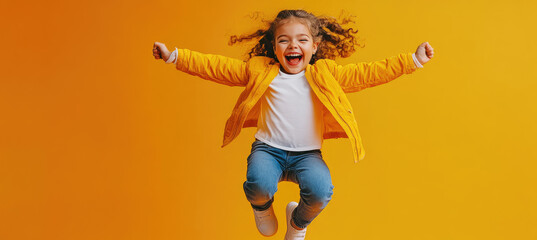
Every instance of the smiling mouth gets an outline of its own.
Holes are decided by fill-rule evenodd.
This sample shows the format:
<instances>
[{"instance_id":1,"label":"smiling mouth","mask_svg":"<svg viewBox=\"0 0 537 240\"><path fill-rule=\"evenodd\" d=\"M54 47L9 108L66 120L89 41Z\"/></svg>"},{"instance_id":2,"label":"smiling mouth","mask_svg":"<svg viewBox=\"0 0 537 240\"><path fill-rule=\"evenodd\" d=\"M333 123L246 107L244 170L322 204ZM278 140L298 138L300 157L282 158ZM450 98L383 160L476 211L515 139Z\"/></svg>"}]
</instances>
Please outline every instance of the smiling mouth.
<instances>
[{"instance_id":1,"label":"smiling mouth","mask_svg":"<svg viewBox=\"0 0 537 240\"><path fill-rule=\"evenodd\" d=\"M290 55L286 56L285 57L287 61L290 65L297 65L301 60L303 56L301 55L297 56Z\"/></svg>"}]
</instances>

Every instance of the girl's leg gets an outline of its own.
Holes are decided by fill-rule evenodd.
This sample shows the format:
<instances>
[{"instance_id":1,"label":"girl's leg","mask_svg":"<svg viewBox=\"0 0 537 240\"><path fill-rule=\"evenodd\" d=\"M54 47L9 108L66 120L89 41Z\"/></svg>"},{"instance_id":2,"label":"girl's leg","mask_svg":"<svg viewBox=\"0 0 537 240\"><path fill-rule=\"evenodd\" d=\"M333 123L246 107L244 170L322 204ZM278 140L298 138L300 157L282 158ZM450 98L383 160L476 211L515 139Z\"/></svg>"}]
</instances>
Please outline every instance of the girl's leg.
<instances>
[{"instance_id":1,"label":"girl's leg","mask_svg":"<svg viewBox=\"0 0 537 240\"><path fill-rule=\"evenodd\" d=\"M292 216L292 220L295 226L299 228L306 228L313 220L326 206L331 199L334 187L332 184L330 172L327 165L322 158L321 150L314 150L312 151L302 152L291 158L292 162L291 169L292 180L298 183L300 188L300 201Z\"/></svg>"},{"instance_id":2,"label":"girl's leg","mask_svg":"<svg viewBox=\"0 0 537 240\"><path fill-rule=\"evenodd\" d=\"M255 210L261 211L269 208L274 200L274 195L277 190L277 186L282 174L283 170L279 160L284 153L281 149L274 148L258 140L256 140L252 145L252 149L247 161L247 179L243 184L244 191L247 199Z\"/></svg>"}]
</instances>

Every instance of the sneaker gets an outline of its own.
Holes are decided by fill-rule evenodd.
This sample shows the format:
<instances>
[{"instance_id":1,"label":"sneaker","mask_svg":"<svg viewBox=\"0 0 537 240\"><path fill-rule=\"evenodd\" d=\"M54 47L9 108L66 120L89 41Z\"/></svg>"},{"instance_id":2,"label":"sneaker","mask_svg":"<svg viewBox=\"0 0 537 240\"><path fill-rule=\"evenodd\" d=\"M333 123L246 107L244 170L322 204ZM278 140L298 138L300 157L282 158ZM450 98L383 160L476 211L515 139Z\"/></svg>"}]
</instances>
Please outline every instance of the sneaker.
<instances>
[{"instance_id":1,"label":"sneaker","mask_svg":"<svg viewBox=\"0 0 537 240\"><path fill-rule=\"evenodd\" d=\"M258 231L264 236L268 237L273 235L277 232L278 226L276 215L274 214L273 205L272 205L266 210L262 211L258 211L254 209L253 208L255 220Z\"/></svg>"},{"instance_id":2,"label":"sneaker","mask_svg":"<svg viewBox=\"0 0 537 240\"><path fill-rule=\"evenodd\" d=\"M288 203L287 207L286 208L287 230L285 237L285 240L304 240L307 228L307 227L302 230L298 230L294 228L291 224L292 217L292 213L297 206L299 206L297 202L291 201L293 202Z\"/></svg>"}]
</instances>

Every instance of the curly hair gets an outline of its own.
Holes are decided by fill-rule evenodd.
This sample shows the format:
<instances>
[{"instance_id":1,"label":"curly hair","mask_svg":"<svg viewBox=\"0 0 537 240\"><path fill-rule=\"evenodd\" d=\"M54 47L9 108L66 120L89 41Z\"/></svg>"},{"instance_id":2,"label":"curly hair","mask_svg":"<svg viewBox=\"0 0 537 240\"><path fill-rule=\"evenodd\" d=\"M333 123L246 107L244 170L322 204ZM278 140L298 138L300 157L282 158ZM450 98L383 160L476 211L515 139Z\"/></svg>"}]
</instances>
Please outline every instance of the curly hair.
<instances>
[{"instance_id":1,"label":"curly hair","mask_svg":"<svg viewBox=\"0 0 537 240\"><path fill-rule=\"evenodd\" d=\"M273 21L269 21L261 20L268 24L268 29L260 29L250 34L243 35L239 36L235 35L231 36L228 44L231 45L245 41L250 41L255 39L259 39L256 45L252 48L248 54L250 59L254 56L265 56L273 59L277 62L279 62L274 52L274 37L276 29L281 25L284 20L291 18L295 18L305 24L309 28L315 42L319 42L317 52L312 57L310 64L314 63L320 59L334 59L337 57L345 58L351 56L356 51L354 46L365 46L358 44L355 34L359 31L352 28L345 28L341 26L350 22L354 23L352 16L348 17L341 17L341 25L334 17L326 16L316 16L303 10L281 10ZM257 14L251 18L258 18Z\"/></svg>"}]
</instances>

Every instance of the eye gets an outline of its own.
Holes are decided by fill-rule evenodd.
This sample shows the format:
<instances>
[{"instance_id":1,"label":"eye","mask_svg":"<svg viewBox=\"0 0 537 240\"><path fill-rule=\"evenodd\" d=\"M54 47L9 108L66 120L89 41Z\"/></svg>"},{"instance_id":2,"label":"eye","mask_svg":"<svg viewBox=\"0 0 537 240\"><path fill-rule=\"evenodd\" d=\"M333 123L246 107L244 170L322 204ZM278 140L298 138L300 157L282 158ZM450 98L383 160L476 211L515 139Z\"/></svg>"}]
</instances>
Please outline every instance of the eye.
<instances>
[{"instance_id":1,"label":"eye","mask_svg":"<svg viewBox=\"0 0 537 240\"><path fill-rule=\"evenodd\" d=\"M287 42L287 40L280 40L279 42L281 43L282 42Z\"/></svg>"},{"instance_id":2,"label":"eye","mask_svg":"<svg viewBox=\"0 0 537 240\"><path fill-rule=\"evenodd\" d=\"M299 40L302 41L309 41L306 39L301 39L303 40Z\"/></svg>"}]
</instances>

